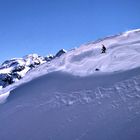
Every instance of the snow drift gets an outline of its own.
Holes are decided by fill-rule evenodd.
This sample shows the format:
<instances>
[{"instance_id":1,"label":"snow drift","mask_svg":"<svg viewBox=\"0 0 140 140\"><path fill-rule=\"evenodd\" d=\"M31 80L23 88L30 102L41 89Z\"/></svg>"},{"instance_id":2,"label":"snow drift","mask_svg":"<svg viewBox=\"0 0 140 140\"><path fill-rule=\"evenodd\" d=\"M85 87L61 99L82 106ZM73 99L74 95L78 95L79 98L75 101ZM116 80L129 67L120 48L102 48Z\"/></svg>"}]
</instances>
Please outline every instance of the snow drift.
<instances>
[{"instance_id":1,"label":"snow drift","mask_svg":"<svg viewBox=\"0 0 140 140\"><path fill-rule=\"evenodd\" d=\"M0 138L3 140L12 140L10 139L19 140L63 140L115 140L140 140L140 77L140 30L131 30L133 31L126 32L122 34L102 39L95 42L83 45L79 48L70 51L64 54L60 57L57 57L51 61L43 64L30 71L19 81L1 90L1 102L6 102L0 105ZM101 45L103 44L107 47L107 51L105 54L101 54ZM95 71L98 67L99 71Z\"/></svg>"}]
</instances>

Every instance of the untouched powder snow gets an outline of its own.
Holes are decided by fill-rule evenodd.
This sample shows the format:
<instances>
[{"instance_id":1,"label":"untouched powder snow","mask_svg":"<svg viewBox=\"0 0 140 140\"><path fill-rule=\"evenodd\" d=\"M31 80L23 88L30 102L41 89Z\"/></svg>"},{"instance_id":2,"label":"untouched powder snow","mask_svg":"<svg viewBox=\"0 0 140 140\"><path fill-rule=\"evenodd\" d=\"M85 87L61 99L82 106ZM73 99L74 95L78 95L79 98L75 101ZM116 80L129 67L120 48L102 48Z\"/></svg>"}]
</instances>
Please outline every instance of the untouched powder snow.
<instances>
[{"instance_id":1,"label":"untouched powder snow","mask_svg":"<svg viewBox=\"0 0 140 140\"><path fill-rule=\"evenodd\" d=\"M0 139L5 140L82 140L140 140L140 62L139 64L140 56L140 29L126 32L122 34L110 37L91 43L83 45L79 48L72 50L53 60L51 62L45 63L29 72L25 77L18 82L11 85L1 90L0 93L0 105ZM106 54L101 54L102 43L106 46L107 50ZM99 72L95 70L99 68Z\"/></svg>"}]
</instances>

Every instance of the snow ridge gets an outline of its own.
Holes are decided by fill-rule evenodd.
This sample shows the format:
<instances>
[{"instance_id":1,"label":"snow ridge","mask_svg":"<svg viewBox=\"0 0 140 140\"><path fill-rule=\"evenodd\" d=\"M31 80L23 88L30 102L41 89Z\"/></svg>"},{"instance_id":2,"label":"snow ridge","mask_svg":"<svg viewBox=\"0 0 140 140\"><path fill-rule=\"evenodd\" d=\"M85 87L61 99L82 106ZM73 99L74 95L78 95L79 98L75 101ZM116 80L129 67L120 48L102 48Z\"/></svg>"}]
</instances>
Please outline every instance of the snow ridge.
<instances>
[{"instance_id":1,"label":"snow ridge","mask_svg":"<svg viewBox=\"0 0 140 140\"><path fill-rule=\"evenodd\" d=\"M3 77L3 72L10 73L6 71L10 71L18 65L18 68L24 66L25 68L24 70L20 71L16 71L16 76L15 81L19 81L11 85L6 88L2 89L0 92L0 94L6 93L12 90L16 87L22 84L41 76L44 75L57 71L65 72L73 75L80 76L99 75L127 71L135 68L140 67L140 62L139 64L140 56L140 29L136 29L138 30L134 30L130 31L117 35L105 38L101 40L91 43L83 45L80 47L67 52L63 49L58 52L55 56L49 56L45 58L37 55L36 54L25 56L24 58L18 59L14 59L6 62L2 64L3 67L1 68L0 73L1 73ZM107 53L101 54L102 44L104 44L107 49ZM18 75L23 79L19 80ZM31 70L29 67L33 68L35 68ZM12 66L13 62L14 60L14 66L13 64ZM40 65L38 66L36 68L36 65Z\"/></svg>"},{"instance_id":2,"label":"snow ridge","mask_svg":"<svg viewBox=\"0 0 140 140\"><path fill-rule=\"evenodd\" d=\"M94 43L83 45L79 48L66 52L62 49L55 57L49 56L47 58L47 62L41 64L36 66L26 73L26 75L18 81L4 88L0 87L0 138L3 140L26 140L24 139L43 140L102 140L140 140L140 75L140 29L131 31L119 35L103 39ZM33 61L38 62L36 55L31 55L29 58L28 64ZM107 49L106 53L101 53L102 45L103 43ZM5 63L5 67L11 63Z\"/></svg>"}]
</instances>

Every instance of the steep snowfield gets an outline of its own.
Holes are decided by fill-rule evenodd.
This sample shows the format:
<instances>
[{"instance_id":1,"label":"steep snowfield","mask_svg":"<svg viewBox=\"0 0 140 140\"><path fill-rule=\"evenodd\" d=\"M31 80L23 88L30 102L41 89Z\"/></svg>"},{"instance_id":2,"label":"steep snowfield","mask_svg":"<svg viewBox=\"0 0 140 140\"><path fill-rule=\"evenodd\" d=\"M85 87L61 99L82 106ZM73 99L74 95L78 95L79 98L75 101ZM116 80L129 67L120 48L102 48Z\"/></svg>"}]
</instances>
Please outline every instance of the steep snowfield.
<instances>
[{"instance_id":1,"label":"steep snowfield","mask_svg":"<svg viewBox=\"0 0 140 140\"><path fill-rule=\"evenodd\" d=\"M111 38L107 38L100 42L88 44L89 45L84 45L73 52L69 53L63 60L65 63L65 71L71 72L78 75L87 75L95 73L95 69L98 68L99 68L101 72L110 72L121 71L131 69L140 66L139 59L140 61L140 30L136 30L138 31L135 31L127 33L127 32L119 36L116 36ZM105 54L100 54L102 45L100 44L104 44L107 48L107 53Z\"/></svg>"},{"instance_id":2,"label":"steep snowfield","mask_svg":"<svg viewBox=\"0 0 140 140\"><path fill-rule=\"evenodd\" d=\"M5 140L58 140L135 140L140 140L140 61L140 30L134 30L119 35L110 37L91 43L83 45L79 48L70 51L60 57L56 58L50 62L45 63L29 72L25 77L18 82L11 85L1 90L0 101L1 105L0 106L0 139ZM107 53L101 55L101 45L104 44L107 48ZM95 71L98 67L99 71Z\"/></svg>"}]
</instances>

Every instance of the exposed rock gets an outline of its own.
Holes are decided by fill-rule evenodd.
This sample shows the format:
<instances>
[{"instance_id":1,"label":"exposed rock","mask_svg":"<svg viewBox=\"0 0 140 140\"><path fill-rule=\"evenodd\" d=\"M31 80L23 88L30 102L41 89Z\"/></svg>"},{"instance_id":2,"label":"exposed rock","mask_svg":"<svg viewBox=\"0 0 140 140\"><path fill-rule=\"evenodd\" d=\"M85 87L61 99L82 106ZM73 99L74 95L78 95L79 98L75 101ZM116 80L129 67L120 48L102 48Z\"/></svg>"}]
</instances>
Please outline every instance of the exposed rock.
<instances>
[{"instance_id":1,"label":"exposed rock","mask_svg":"<svg viewBox=\"0 0 140 140\"><path fill-rule=\"evenodd\" d=\"M56 53L55 57L59 57L65 53L66 53L66 50L62 49L60 50Z\"/></svg>"}]
</instances>

